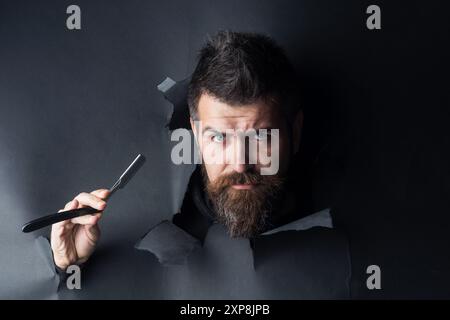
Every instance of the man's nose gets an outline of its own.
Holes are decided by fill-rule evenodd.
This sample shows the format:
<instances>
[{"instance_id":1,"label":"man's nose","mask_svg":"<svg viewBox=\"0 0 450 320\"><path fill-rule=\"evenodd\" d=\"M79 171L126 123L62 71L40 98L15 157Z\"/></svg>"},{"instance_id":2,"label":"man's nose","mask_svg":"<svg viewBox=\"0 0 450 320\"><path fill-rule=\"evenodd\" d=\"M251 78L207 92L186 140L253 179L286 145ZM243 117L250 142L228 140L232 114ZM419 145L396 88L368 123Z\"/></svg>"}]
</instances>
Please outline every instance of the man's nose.
<instances>
[{"instance_id":1,"label":"man's nose","mask_svg":"<svg viewBox=\"0 0 450 320\"><path fill-rule=\"evenodd\" d=\"M251 169L254 165L255 164L250 164L249 157L249 146L246 142L247 139L243 138L245 139L236 139L234 149L234 155L232 164L233 170L239 173L243 173Z\"/></svg>"},{"instance_id":2,"label":"man's nose","mask_svg":"<svg viewBox=\"0 0 450 320\"><path fill-rule=\"evenodd\" d=\"M233 169L235 172L242 173L249 171L252 166L253 165L246 164L242 164L237 163L233 164Z\"/></svg>"}]
</instances>

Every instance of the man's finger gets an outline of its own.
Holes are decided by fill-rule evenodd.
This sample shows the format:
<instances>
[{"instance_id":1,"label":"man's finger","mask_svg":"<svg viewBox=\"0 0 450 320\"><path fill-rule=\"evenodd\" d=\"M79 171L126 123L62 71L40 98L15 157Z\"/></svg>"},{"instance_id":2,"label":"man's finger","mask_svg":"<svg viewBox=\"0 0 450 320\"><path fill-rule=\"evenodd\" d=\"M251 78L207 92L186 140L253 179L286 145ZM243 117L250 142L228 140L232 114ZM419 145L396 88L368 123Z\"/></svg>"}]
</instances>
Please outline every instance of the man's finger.
<instances>
[{"instance_id":1,"label":"man's finger","mask_svg":"<svg viewBox=\"0 0 450 320\"><path fill-rule=\"evenodd\" d=\"M70 210L77 209L79 205L78 201L76 200L72 200L67 203L64 208L58 211L58 213L64 212ZM64 220L53 225L56 227L60 227L65 225L69 223L71 221L69 220Z\"/></svg>"},{"instance_id":2,"label":"man's finger","mask_svg":"<svg viewBox=\"0 0 450 320\"><path fill-rule=\"evenodd\" d=\"M62 237L65 233L65 232L73 227L70 220L64 220L59 222L52 225L51 235L54 236ZM65 205L64 209L62 209L58 211L59 213L77 208L79 204L77 200L72 200Z\"/></svg>"},{"instance_id":3,"label":"man's finger","mask_svg":"<svg viewBox=\"0 0 450 320\"><path fill-rule=\"evenodd\" d=\"M95 215L84 215L86 216L82 216L71 219L71 222L74 224L89 225L91 226L96 224L99 219L99 216Z\"/></svg>"},{"instance_id":4,"label":"man's finger","mask_svg":"<svg viewBox=\"0 0 450 320\"><path fill-rule=\"evenodd\" d=\"M109 196L110 192L108 189L99 189L91 192L91 194L100 198L100 199L107 200L105 199Z\"/></svg>"},{"instance_id":5,"label":"man's finger","mask_svg":"<svg viewBox=\"0 0 450 320\"><path fill-rule=\"evenodd\" d=\"M66 203L65 208L59 211L60 212L76 209L77 208L79 204L77 200L73 200Z\"/></svg>"},{"instance_id":6,"label":"man's finger","mask_svg":"<svg viewBox=\"0 0 450 320\"><path fill-rule=\"evenodd\" d=\"M104 210L106 206L106 202L100 198L92 194L87 193L83 192L85 193L81 193L74 199L76 200L82 205L88 206L96 209L102 211Z\"/></svg>"}]
</instances>

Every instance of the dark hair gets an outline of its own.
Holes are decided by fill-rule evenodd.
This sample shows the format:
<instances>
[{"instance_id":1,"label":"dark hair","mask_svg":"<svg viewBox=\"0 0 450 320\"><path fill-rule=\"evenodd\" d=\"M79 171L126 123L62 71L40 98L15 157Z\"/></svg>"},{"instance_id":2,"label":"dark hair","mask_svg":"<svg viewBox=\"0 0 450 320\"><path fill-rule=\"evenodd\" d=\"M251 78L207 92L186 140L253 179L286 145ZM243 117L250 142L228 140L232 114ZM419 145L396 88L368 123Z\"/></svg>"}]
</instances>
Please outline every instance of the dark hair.
<instances>
[{"instance_id":1,"label":"dark hair","mask_svg":"<svg viewBox=\"0 0 450 320\"><path fill-rule=\"evenodd\" d=\"M259 34L221 31L207 42L200 52L198 63L190 81L188 93L188 102L190 114L193 119L197 119L197 109L200 96L205 93L225 103L232 105L243 105L253 103L260 99L272 102L275 106L283 108L283 112L290 116L300 109L299 104L297 82L295 71L283 50L272 39L267 36Z\"/></svg>"}]
</instances>

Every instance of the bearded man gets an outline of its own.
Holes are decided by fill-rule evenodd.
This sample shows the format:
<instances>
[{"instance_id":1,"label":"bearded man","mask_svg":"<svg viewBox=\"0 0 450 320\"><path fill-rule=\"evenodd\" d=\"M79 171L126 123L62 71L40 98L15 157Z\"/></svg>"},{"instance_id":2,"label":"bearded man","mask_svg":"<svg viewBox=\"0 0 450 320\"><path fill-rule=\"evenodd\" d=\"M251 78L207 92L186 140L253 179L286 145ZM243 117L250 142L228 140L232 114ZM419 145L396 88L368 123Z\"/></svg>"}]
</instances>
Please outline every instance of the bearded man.
<instances>
[{"instance_id":1,"label":"bearded man","mask_svg":"<svg viewBox=\"0 0 450 320\"><path fill-rule=\"evenodd\" d=\"M163 265L179 264L183 267L164 269L164 297L171 298L345 298L349 296L350 268L347 243L344 237L334 230L329 209L314 213L309 205L304 190L300 188L302 177L294 174L300 165L294 159L300 148L303 113L299 100L296 74L284 51L271 39L264 35L223 31L210 39L200 51L198 63L190 79L187 95L191 127L202 161L192 175L180 210L171 221L164 221L151 229L137 244L135 248L152 252ZM100 236L98 224L106 205L108 190L101 189L88 193L80 193L60 211L89 206L98 209L100 213L61 222L52 226L51 245L54 263L61 273L71 265L85 263L93 252Z\"/></svg>"}]
</instances>

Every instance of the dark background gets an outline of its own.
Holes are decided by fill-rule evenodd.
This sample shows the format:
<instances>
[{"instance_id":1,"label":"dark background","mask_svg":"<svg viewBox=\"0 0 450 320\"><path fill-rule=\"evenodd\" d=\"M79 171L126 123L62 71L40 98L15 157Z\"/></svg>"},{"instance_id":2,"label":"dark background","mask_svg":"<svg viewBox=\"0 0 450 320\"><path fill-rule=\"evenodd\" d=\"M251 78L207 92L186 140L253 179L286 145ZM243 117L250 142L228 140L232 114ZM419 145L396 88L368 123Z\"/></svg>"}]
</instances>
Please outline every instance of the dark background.
<instances>
[{"instance_id":1,"label":"dark background","mask_svg":"<svg viewBox=\"0 0 450 320\"><path fill-rule=\"evenodd\" d=\"M158 297L158 287L153 286L149 265L158 263L148 255L134 253L132 247L139 237L160 220L170 218L179 207L192 166L175 166L170 161L170 136L165 126L173 108L155 88L167 76L177 80L185 79L193 70L197 52L208 35L223 29L260 32L270 35L284 47L300 73L305 110L304 150L313 157L326 146L319 159L320 185L327 201L332 205L337 224L349 234L353 261L353 295L364 298L417 298L450 297L450 282L449 151L449 33L448 7L436 1L248 1L15 1L0 0L0 298L55 298L46 289L47 275L32 241L36 236L48 233L48 229L32 234L22 234L19 227L26 221L57 210L80 192L109 186L138 152L148 157L147 164L129 186L112 199L101 225L103 236L92 266L95 284L77 297L117 298ZM382 273L382 290L370 291L365 287L366 267L372 264L380 265ZM82 30L70 31L66 28L66 7L74 3L81 7ZM374 3L381 7L382 29L371 31L366 28L366 7ZM145 280L132 275L147 273Z\"/></svg>"}]
</instances>

